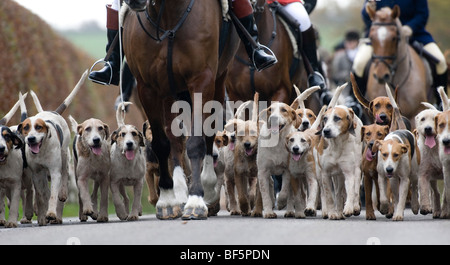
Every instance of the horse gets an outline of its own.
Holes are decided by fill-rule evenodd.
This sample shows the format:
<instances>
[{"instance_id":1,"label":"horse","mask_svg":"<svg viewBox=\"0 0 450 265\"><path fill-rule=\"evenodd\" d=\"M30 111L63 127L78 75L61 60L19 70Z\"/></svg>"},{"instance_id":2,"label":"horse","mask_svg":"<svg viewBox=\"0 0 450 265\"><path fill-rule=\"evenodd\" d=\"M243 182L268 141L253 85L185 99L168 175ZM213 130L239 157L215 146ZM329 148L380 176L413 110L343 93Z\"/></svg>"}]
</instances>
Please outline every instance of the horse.
<instances>
[{"instance_id":1,"label":"horse","mask_svg":"<svg viewBox=\"0 0 450 265\"><path fill-rule=\"evenodd\" d=\"M268 69L258 72L253 69L247 59L242 59L248 57L242 44L240 45L232 64L226 82L227 93L230 101L235 101L240 100L244 101L251 100L255 92L259 93L261 101L277 101L289 104L296 98L293 88L294 83L302 91L307 88L307 76L302 57L296 61L294 58L294 48L290 39L288 31L279 17L268 6L265 0L257 0L254 9L255 21L258 28L260 43L270 48L274 53L278 59L278 63ZM317 97L310 97L306 105L316 113L320 110L320 105Z\"/></svg>"},{"instance_id":2,"label":"horse","mask_svg":"<svg viewBox=\"0 0 450 265\"><path fill-rule=\"evenodd\" d=\"M408 43L408 34L402 31L402 25L399 19L400 9L397 5L392 8L385 7L377 11L367 6L366 9L372 21L369 36L373 49L372 62L370 66L367 84L366 98L370 101L379 96L386 96L385 84L388 83L393 87L398 87L398 104L402 114L411 121L412 128L415 128L414 122L414 118L423 108L421 102L430 101L432 80L431 79L431 71L428 64L424 61Z\"/></svg>"},{"instance_id":3,"label":"horse","mask_svg":"<svg viewBox=\"0 0 450 265\"><path fill-rule=\"evenodd\" d=\"M156 207L156 217L163 220L181 217L186 220L207 219L208 209L205 193L213 192L216 181L212 157L214 134L206 134L202 126L204 122L211 114L204 110L205 104L212 101L223 102L228 65L237 50L238 39L234 27L229 27L224 44L219 45L220 31L226 25L222 18L222 6L218 0L124 0L132 11L123 15L123 48L130 68L137 81L138 95L151 126L153 135L151 147L159 162L160 178L159 182L160 194ZM183 169L184 165L184 149L189 159L192 173L190 186L188 190ZM172 111L173 107L184 106L188 103L189 109L183 108L183 114L186 110L189 120L181 119L176 111ZM176 128L190 132L178 135Z\"/></svg>"}]
</instances>

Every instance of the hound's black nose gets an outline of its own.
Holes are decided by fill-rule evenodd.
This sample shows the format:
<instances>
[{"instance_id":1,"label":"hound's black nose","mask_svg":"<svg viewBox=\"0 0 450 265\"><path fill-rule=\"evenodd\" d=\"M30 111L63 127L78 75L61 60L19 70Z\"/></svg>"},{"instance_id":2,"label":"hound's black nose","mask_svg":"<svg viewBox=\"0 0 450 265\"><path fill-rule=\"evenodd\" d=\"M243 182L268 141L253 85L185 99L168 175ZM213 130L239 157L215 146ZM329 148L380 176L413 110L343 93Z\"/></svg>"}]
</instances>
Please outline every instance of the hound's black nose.
<instances>
[{"instance_id":1,"label":"hound's black nose","mask_svg":"<svg viewBox=\"0 0 450 265\"><path fill-rule=\"evenodd\" d=\"M251 143L249 142L245 142L244 145L245 148L247 149L251 147Z\"/></svg>"},{"instance_id":2,"label":"hound's black nose","mask_svg":"<svg viewBox=\"0 0 450 265\"><path fill-rule=\"evenodd\" d=\"M298 153L299 151L300 150L298 146L294 146L292 149L294 153Z\"/></svg>"},{"instance_id":3,"label":"hound's black nose","mask_svg":"<svg viewBox=\"0 0 450 265\"><path fill-rule=\"evenodd\" d=\"M32 144L35 143L36 143L36 137L35 136L32 136L28 137L28 143Z\"/></svg>"}]
</instances>

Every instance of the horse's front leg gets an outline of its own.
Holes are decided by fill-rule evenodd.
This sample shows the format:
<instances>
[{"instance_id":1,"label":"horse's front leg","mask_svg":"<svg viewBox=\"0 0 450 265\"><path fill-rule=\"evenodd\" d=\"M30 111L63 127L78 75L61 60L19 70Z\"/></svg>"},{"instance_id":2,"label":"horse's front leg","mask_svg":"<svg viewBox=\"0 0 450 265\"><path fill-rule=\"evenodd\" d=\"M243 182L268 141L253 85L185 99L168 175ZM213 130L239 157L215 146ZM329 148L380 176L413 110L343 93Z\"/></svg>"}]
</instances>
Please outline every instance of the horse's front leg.
<instances>
[{"instance_id":1,"label":"horse's front leg","mask_svg":"<svg viewBox=\"0 0 450 265\"><path fill-rule=\"evenodd\" d=\"M186 145L187 153L191 163L192 173L191 186L189 192L188 202L186 204L182 218L188 220L196 220L207 219L208 211L207 205L204 199L206 193L214 192L217 179L214 169L212 153L214 133L208 123L210 113L204 113L204 108L205 104L209 104L214 98L214 75L210 69L206 69L189 84L189 91L191 91L192 103L192 112L191 135L187 141Z\"/></svg>"}]
</instances>

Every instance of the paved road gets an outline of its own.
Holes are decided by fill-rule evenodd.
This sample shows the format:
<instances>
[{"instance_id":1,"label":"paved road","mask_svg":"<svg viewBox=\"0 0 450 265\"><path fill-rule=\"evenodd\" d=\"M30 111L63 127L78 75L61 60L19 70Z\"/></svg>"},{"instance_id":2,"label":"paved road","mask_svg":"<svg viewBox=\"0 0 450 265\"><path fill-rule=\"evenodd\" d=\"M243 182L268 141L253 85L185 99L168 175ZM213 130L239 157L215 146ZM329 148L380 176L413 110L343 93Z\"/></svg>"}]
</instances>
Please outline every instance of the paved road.
<instances>
[{"instance_id":1,"label":"paved road","mask_svg":"<svg viewBox=\"0 0 450 265\"><path fill-rule=\"evenodd\" d=\"M221 211L217 217L212 217L205 221L184 221L180 220L164 221L157 220L154 215L142 216L138 222L121 222L114 216L110 216L110 223L98 223L91 221L80 223L77 218L65 219L63 225L49 225L41 228L35 223L27 225L21 225L15 229L0 228L0 244L63 244L74 242L84 244L143 244L220 245L224 244L253 245L326 244L366 244L369 238L383 244L450 244L450 220L433 220L431 216L413 215L410 209L406 209L404 222L395 222L377 214L377 221L366 221L364 210L360 216L338 221L323 220L320 216L303 219L291 219L283 218L284 211L278 212L278 219L268 219L234 216L229 216L228 212Z\"/></svg>"}]
</instances>

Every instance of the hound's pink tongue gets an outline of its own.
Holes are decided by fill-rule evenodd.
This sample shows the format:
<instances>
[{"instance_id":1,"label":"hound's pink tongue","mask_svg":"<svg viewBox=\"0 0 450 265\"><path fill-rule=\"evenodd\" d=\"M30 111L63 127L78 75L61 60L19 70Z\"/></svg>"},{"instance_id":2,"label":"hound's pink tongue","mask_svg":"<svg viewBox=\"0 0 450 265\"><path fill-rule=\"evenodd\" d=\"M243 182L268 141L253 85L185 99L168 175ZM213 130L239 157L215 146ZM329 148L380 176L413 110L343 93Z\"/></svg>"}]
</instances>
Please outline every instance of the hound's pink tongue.
<instances>
[{"instance_id":1,"label":"hound's pink tongue","mask_svg":"<svg viewBox=\"0 0 450 265\"><path fill-rule=\"evenodd\" d=\"M372 151L368 148L365 155L366 160L371 161L373 160L372 153Z\"/></svg>"},{"instance_id":2,"label":"hound's pink tongue","mask_svg":"<svg viewBox=\"0 0 450 265\"><path fill-rule=\"evenodd\" d=\"M444 153L448 155L449 153L450 155L450 147L444 147Z\"/></svg>"},{"instance_id":3,"label":"hound's pink tongue","mask_svg":"<svg viewBox=\"0 0 450 265\"><path fill-rule=\"evenodd\" d=\"M292 157L294 161L298 161L301 157L301 154L292 154Z\"/></svg>"},{"instance_id":4,"label":"hound's pink tongue","mask_svg":"<svg viewBox=\"0 0 450 265\"><path fill-rule=\"evenodd\" d=\"M94 154L97 155L101 155L102 151L101 147L92 147L91 149Z\"/></svg>"},{"instance_id":5,"label":"hound's pink tongue","mask_svg":"<svg viewBox=\"0 0 450 265\"><path fill-rule=\"evenodd\" d=\"M39 153L40 149L40 145L38 144L32 144L34 145L29 145L30 150L34 153L36 154Z\"/></svg>"},{"instance_id":6,"label":"hound's pink tongue","mask_svg":"<svg viewBox=\"0 0 450 265\"><path fill-rule=\"evenodd\" d=\"M230 142L228 145L230 151L234 151L235 145L235 143L234 142Z\"/></svg>"},{"instance_id":7,"label":"hound's pink tongue","mask_svg":"<svg viewBox=\"0 0 450 265\"><path fill-rule=\"evenodd\" d=\"M380 117L377 113L376 118L376 122L379 123L383 123L383 119L382 121Z\"/></svg>"},{"instance_id":8,"label":"hound's pink tongue","mask_svg":"<svg viewBox=\"0 0 450 265\"><path fill-rule=\"evenodd\" d=\"M277 124L273 124L275 125L272 125L270 129L272 133L278 133L279 131L279 126Z\"/></svg>"},{"instance_id":9,"label":"hound's pink tongue","mask_svg":"<svg viewBox=\"0 0 450 265\"><path fill-rule=\"evenodd\" d=\"M135 154L133 150L127 150L125 153L126 158L129 160L133 160L135 156Z\"/></svg>"},{"instance_id":10,"label":"hound's pink tongue","mask_svg":"<svg viewBox=\"0 0 450 265\"><path fill-rule=\"evenodd\" d=\"M433 136L426 136L425 143L425 145L429 147L429 148L433 148L436 144L435 137Z\"/></svg>"}]
</instances>

